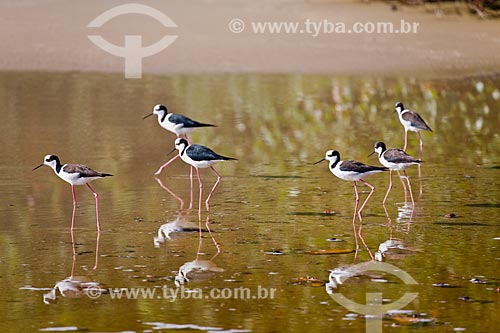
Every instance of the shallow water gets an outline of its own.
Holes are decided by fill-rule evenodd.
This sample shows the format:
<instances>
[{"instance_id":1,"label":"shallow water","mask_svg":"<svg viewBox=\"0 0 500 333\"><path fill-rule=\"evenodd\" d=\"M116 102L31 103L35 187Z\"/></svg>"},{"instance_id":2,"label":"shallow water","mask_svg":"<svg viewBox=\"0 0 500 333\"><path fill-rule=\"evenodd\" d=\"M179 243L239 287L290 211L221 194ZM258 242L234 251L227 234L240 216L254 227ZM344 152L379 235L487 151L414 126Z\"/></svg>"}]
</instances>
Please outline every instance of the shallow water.
<instances>
[{"instance_id":1,"label":"shallow water","mask_svg":"<svg viewBox=\"0 0 500 333\"><path fill-rule=\"evenodd\" d=\"M392 302L407 292L418 292L418 297L404 308L432 321L410 325L406 318L383 319L383 332L410 332L416 327L425 332L447 332L462 328L469 332L492 332L500 330L499 312L500 182L500 81L499 77L452 80L433 80L292 75L150 76L140 80L125 80L118 75L67 73L0 73L2 160L0 164L0 238L1 330L163 331L167 330L324 331L364 332L366 320L336 303L320 283L304 283L306 276L328 281L329 269L367 262L383 241L399 239L406 249L386 254L384 261L410 274L419 286L406 285L399 279L375 271L369 275L380 279L351 278L336 291L362 304L367 292L382 292L385 302ZM378 188L364 212L363 238L369 249L362 246L356 255L352 219L354 200L352 184L335 178L324 164L312 166L329 149L338 149L343 157L377 165L376 157L367 157L376 141L383 140L389 147L402 147L404 132L392 107L398 99L422 115L435 132L423 134L422 194L419 198L417 168L408 169L417 201L413 211L407 206L401 184L396 178L386 208L380 205L389 181L387 173L366 179ZM211 201L210 227L221 250L220 255L206 229L200 242L197 232L173 232L158 240L158 229L184 223L194 231L198 224L196 179L193 210L188 209L190 199L189 168L179 160L170 166L155 180L154 171L167 160L175 136L160 128L155 118L141 119L158 102L166 103L171 111L219 125L193 133L192 141L202 143L222 154L239 158L216 166L223 178ZM92 183L100 198L100 217L103 231L97 240L93 195L84 187L77 187L78 208L76 213L74 283L62 282L72 274L73 250L70 229L72 203L70 187L45 167L32 172L46 154L57 154L65 162L83 163L116 176ZM157 294L133 299L108 294L92 299L81 289L83 288L150 288ZM179 270L188 270L190 265L204 267L204 272L187 274L190 279L180 288L174 284ZM76 291L44 298L57 283L59 288L75 287ZM205 196L216 179L210 171L203 171ZM234 298L235 288L250 288L252 299ZM322 249L348 250L345 254L314 255L309 252ZM410 132L409 154L418 155L418 139ZM209 292L228 289L234 294L227 299L212 297ZM264 298L264 290L275 288L273 298ZM182 291L176 300L163 296ZM183 210L179 213L180 203L175 196L184 199ZM202 210L203 229L208 214ZM193 296L201 289L203 300ZM359 185L364 199L367 188ZM457 218L444 217L452 212Z\"/></svg>"}]
</instances>

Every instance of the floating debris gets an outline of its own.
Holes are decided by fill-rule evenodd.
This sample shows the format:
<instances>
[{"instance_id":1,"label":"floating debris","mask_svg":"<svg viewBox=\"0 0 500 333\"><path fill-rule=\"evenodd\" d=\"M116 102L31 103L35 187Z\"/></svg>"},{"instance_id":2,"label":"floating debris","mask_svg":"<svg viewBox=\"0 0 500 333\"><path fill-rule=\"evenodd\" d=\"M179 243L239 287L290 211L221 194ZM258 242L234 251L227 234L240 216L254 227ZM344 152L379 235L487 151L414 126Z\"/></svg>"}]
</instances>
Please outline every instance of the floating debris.
<instances>
[{"instance_id":1,"label":"floating debris","mask_svg":"<svg viewBox=\"0 0 500 333\"><path fill-rule=\"evenodd\" d=\"M394 311L391 311L384 315L384 319L392 320L399 325L427 325L435 323L435 318L427 317L427 313L422 313L418 314L411 310L398 310Z\"/></svg>"},{"instance_id":2,"label":"floating debris","mask_svg":"<svg viewBox=\"0 0 500 333\"><path fill-rule=\"evenodd\" d=\"M304 277L301 277L297 278L292 281L292 284L297 285L305 285L315 287L320 287L325 285L327 281L319 279L314 277L308 276Z\"/></svg>"},{"instance_id":3,"label":"floating debris","mask_svg":"<svg viewBox=\"0 0 500 333\"><path fill-rule=\"evenodd\" d=\"M475 284L484 284L488 283L484 280L477 277L470 279L469 281Z\"/></svg>"},{"instance_id":4,"label":"floating debris","mask_svg":"<svg viewBox=\"0 0 500 333\"><path fill-rule=\"evenodd\" d=\"M446 288L460 288L459 286L453 285L446 283L442 282L440 283L436 283L432 284L433 287Z\"/></svg>"},{"instance_id":5,"label":"floating debris","mask_svg":"<svg viewBox=\"0 0 500 333\"><path fill-rule=\"evenodd\" d=\"M452 213L447 213L449 214L445 214L444 217L447 218L456 218L457 216L456 214Z\"/></svg>"},{"instance_id":6,"label":"floating debris","mask_svg":"<svg viewBox=\"0 0 500 333\"><path fill-rule=\"evenodd\" d=\"M337 238L334 237L326 239L328 242L344 242L344 240Z\"/></svg>"},{"instance_id":7,"label":"floating debris","mask_svg":"<svg viewBox=\"0 0 500 333\"><path fill-rule=\"evenodd\" d=\"M283 255L284 253L280 250L269 250L271 251L266 251L263 253L270 255Z\"/></svg>"}]
</instances>

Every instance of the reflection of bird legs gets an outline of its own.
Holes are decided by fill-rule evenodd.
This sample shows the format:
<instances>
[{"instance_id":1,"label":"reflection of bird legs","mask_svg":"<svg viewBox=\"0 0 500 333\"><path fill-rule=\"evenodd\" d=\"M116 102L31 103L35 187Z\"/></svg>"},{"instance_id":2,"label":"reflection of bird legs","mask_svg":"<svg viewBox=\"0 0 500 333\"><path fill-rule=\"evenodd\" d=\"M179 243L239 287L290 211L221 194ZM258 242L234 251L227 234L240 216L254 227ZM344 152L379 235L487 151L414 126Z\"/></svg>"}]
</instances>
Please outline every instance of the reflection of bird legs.
<instances>
[{"instance_id":1,"label":"reflection of bird legs","mask_svg":"<svg viewBox=\"0 0 500 333\"><path fill-rule=\"evenodd\" d=\"M422 165L418 164L418 170L419 186L419 198L421 197L423 193L422 182L421 170L421 166Z\"/></svg>"},{"instance_id":2,"label":"reflection of bird legs","mask_svg":"<svg viewBox=\"0 0 500 333\"><path fill-rule=\"evenodd\" d=\"M221 177L219 173L211 166L210 165L210 169L217 175L217 181L216 181L205 202L205 205L208 212L210 209L209 205L209 201L213 194L216 188L220 182L221 181ZM200 173L198 168L196 168L197 176L199 184L199 205L198 209L199 213L199 219L201 222L201 208L203 185L201 178Z\"/></svg>"},{"instance_id":3,"label":"reflection of bird legs","mask_svg":"<svg viewBox=\"0 0 500 333\"><path fill-rule=\"evenodd\" d=\"M412 206L416 205L415 204L413 195L412 190L412 189L409 177L407 174L406 170L403 170L403 172L404 176L402 178L398 170L398 175L399 175L402 182L404 185L403 178L407 181L405 182L407 182L410 195L411 200L412 202Z\"/></svg>"},{"instance_id":4,"label":"reflection of bird legs","mask_svg":"<svg viewBox=\"0 0 500 333\"><path fill-rule=\"evenodd\" d=\"M217 251L214 255L210 260L212 260L216 257L221 253L221 246L216 240L210 228L210 221L209 216L207 216L205 225L214 244L217 250Z\"/></svg>"},{"instance_id":5,"label":"reflection of bird legs","mask_svg":"<svg viewBox=\"0 0 500 333\"><path fill-rule=\"evenodd\" d=\"M97 269L98 265L99 251L100 233L97 233L96 244L96 248L95 253L96 251L95 258L95 264L93 268L94 272Z\"/></svg>"},{"instance_id":6,"label":"reflection of bird legs","mask_svg":"<svg viewBox=\"0 0 500 333\"><path fill-rule=\"evenodd\" d=\"M74 231L72 227L71 231L71 235L72 253L72 261L71 276L74 276L74 271L76 260L76 247L74 235Z\"/></svg>"},{"instance_id":7,"label":"reflection of bird legs","mask_svg":"<svg viewBox=\"0 0 500 333\"><path fill-rule=\"evenodd\" d=\"M182 198L181 198L177 195L171 190L166 186L163 183L160 179L155 177L155 179L162 188L163 189L165 190L177 200L179 201L180 205L179 211L181 211L183 210L184 202ZM192 196L192 193L191 194Z\"/></svg>"},{"instance_id":8,"label":"reflection of bird legs","mask_svg":"<svg viewBox=\"0 0 500 333\"><path fill-rule=\"evenodd\" d=\"M210 219L209 214L206 219L205 224L207 230L216 248L216 252L212 257L210 260L212 260L218 256L221 252L221 247L220 243L218 243L214 236L210 227ZM202 234L201 219L199 222L199 243L196 260L198 260L198 256L201 254L202 240L203 237Z\"/></svg>"},{"instance_id":9,"label":"reflection of bird legs","mask_svg":"<svg viewBox=\"0 0 500 333\"><path fill-rule=\"evenodd\" d=\"M76 261L76 244L74 234L74 230L71 230L70 234L71 234L72 254L72 261L71 276L74 276L74 273ZM95 256L95 260L94 267L91 269L94 271L97 269L99 260L99 246L101 233L99 232L98 231L96 241Z\"/></svg>"},{"instance_id":10,"label":"reflection of bird legs","mask_svg":"<svg viewBox=\"0 0 500 333\"><path fill-rule=\"evenodd\" d=\"M362 224L361 222L359 227L358 234L358 235L367 251L372 261L374 261L374 257L365 240L362 233Z\"/></svg>"},{"instance_id":11,"label":"reflection of bird legs","mask_svg":"<svg viewBox=\"0 0 500 333\"><path fill-rule=\"evenodd\" d=\"M368 201L373 194L375 189L375 187L362 179L360 181L367 186L372 190L370 192L361 206L358 212L359 199L359 195L356 183L356 181L353 182L355 191L355 206L353 220L353 229L355 238L356 246L355 259L356 259L359 251L359 247L358 236L359 236L363 244L368 251L369 254L373 261L373 256L366 243L362 235L362 222L363 224L362 215L362 211L366 205ZM360 224L359 231L356 230L356 215L358 215L359 220Z\"/></svg>"},{"instance_id":12,"label":"reflection of bird legs","mask_svg":"<svg viewBox=\"0 0 500 333\"><path fill-rule=\"evenodd\" d=\"M386 205L382 205L386 216L388 221L389 233L389 239L392 239L393 235L393 232L394 226L391 219L387 209Z\"/></svg>"}]
</instances>

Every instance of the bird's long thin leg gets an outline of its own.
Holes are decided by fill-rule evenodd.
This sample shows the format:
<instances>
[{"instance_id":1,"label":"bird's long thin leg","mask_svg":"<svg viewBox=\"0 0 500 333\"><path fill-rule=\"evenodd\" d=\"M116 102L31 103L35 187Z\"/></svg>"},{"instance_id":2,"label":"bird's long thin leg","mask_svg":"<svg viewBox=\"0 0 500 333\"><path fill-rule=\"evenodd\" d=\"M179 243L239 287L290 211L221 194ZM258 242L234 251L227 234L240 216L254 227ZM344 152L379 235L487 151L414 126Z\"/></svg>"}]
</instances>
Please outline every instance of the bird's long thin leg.
<instances>
[{"instance_id":1,"label":"bird's long thin leg","mask_svg":"<svg viewBox=\"0 0 500 333\"><path fill-rule=\"evenodd\" d=\"M217 178L217 180L214 185L206 200L206 208L208 212L209 210L209 201L213 193L220 182L221 181L221 177L220 175L213 166L210 166L211 170L216 174Z\"/></svg>"},{"instance_id":2,"label":"bird's long thin leg","mask_svg":"<svg viewBox=\"0 0 500 333\"><path fill-rule=\"evenodd\" d=\"M407 144L408 136L408 132L405 128L405 134L404 147L403 149L406 153Z\"/></svg>"},{"instance_id":3,"label":"bird's long thin leg","mask_svg":"<svg viewBox=\"0 0 500 333\"><path fill-rule=\"evenodd\" d=\"M356 221L357 211L359 203L359 194L357 188L356 181L354 181L353 184L354 184L355 196L355 204L353 218L352 225L353 223L353 230L355 239L356 249L355 255L354 258L356 260L358 253L359 249L358 234L357 236Z\"/></svg>"},{"instance_id":4,"label":"bird's long thin leg","mask_svg":"<svg viewBox=\"0 0 500 333\"><path fill-rule=\"evenodd\" d=\"M96 212L97 228L98 232L102 231L101 230L100 222L99 220L98 203L98 195L91 186L88 183L86 184L90 191L94 194L95 200L95 208Z\"/></svg>"},{"instance_id":5,"label":"bird's long thin leg","mask_svg":"<svg viewBox=\"0 0 500 333\"><path fill-rule=\"evenodd\" d=\"M197 167L196 169L199 185L199 203L198 212L199 222L201 222L201 211L202 203L201 205L202 199L202 194L203 186L199 170ZM200 238L201 236L201 224L200 226Z\"/></svg>"},{"instance_id":6,"label":"bird's long thin leg","mask_svg":"<svg viewBox=\"0 0 500 333\"><path fill-rule=\"evenodd\" d=\"M176 156L175 156L171 159L161 166L160 167L155 173L155 175L159 175L163 170L166 167L175 160L181 156L177 154Z\"/></svg>"},{"instance_id":7,"label":"bird's long thin leg","mask_svg":"<svg viewBox=\"0 0 500 333\"><path fill-rule=\"evenodd\" d=\"M406 180L408 184L409 191L411 200L412 201L412 205L415 206L414 199L411 186L410 180L406 172L406 170L403 170L404 177Z\"/></svg>"},{"instance_id":8,"label":"bird's long thin leg","mask_svg":"<svg viewBox=\"0 0 500 333\"><path fill-rule=\"evenodd\" d=\"M75 185L71 185L73 201L73 208L71 224L71 231L75 230L74 229L74 224L76 209L77 204L75 191L74 186Z\"/></svg>"},{"instance_id":9,"label":"bird's long thin leg","mask_svg":"<svg viewBox=\"0 0 500 333\"><path fill-rule=\"evenodd\" d=\"M187 209L191 210L192 209L193 201L193 168L195 167L191 166L190 169L190 201L189 208Z\"/></svg>"},{"instance_id":10,"label":"bird's long thin leg","mask_svg":"<svg viewBox=\"0 0 500 333\"><path fill-rule=\"evenodd\" d=\"M390 169L389 172L390 179L389 186L387 190L386 194L382 202L382 203L384 206L386 202L389 194L391 190L393 185L392 182L392 169Z\"/></svg>"}]
</instances>

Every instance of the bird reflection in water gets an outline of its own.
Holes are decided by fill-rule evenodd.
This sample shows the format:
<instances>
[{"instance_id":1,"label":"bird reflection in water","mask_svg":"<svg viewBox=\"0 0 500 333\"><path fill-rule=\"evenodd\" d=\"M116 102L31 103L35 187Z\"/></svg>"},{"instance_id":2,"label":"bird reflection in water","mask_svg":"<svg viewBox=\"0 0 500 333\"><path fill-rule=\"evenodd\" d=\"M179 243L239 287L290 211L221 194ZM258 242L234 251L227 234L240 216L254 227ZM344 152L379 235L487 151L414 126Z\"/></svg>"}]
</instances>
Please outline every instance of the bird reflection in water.
<instances>
[{"instance_id":1,"label":"bird reflection in water","mask_svg":"<svg viewBox=\"0 0 500 333\"><path fill-rule=\"evenodd\" d=\"M210 259L206 260L199 259L206 253L201 252L202 248L203 240L201 225L200 224L199 240L198 247L196 256L194 260L184 263L179 269L178 273L175 278L175 285L178 287L192 280L199 282L211 279L216 273L220 273L224 271L224 269L217 266L214 260L221 252L221 246L214 237L209 225L209 216L207 216L205 224L211 238L216 248L216 252Z\"/></svg>"},{"instance_id":2,"label":"bird reflection in water","mask_svg":"<svg viewBox=\"0 0 500 333\"><path fill-rule=\"evenodd\" d=\"M375 256L375 260L381 262L385 259L401 259L408 255L414 254L416 251L407 246L404 238L397 238L393 237L395 226L390 216L386 205L383 205L385 214L388 220L389 238L380 244ZM409 205L405 203L402 207L398 207L398 215L397 222L404 222L406 219L406 229L402 232L407 235L410 231L411 220L413 216L413 205Z\"/></svg>"},{"instance_id":3,"label":"bird reflection in water","mask_svg":"<svg viewBox=\"0 0 500 333\"><path fill-rule=\"evenodd\" d=\"M221 252L221 246L216 240L210 227L210 217L208 214L205 221L205 228L202 227L200 216L197 224L188 220L189 212L183 211L184 203L183 199L164 184L160 179L155 178L159 185L179 202L179 211L176 219L162 225L159 227L157 234L153 239L155 247L158 247L167 240L171 239L171 233L176 232L190 232L195 231L199 232L198 245L196 256L194 260L184 263L179 269L178 273L175 278L176 287L182 285L191 280L200 281L205 281L211 278L217 273L225 271L216 265L213 261ZM216 250L215 254L208 260L199 259L206 254L202 252L203 236L204 232L208 232Z\"/></svg>"},{"instance_id":4,"label":"bird reflection in water","mask_svg":"<svg viewBox=\"0 0 500 333\"><path fill-rule=\"evenodd\" d=\"M98 266L99 251L100 233L97 234L95 253L95 260L94 267L84 276L75 276L76 255L77 257L76 246L74 235L74 230L71 230L72 260L71 275L63 280L58 281L52 289L47 293L43 295L43 302L46 304L54 304L57 300L57 290L62 297L75 298L81 298L82 296L86 296L89 289L103 291L105 290L105 285L93 280L92 275L97 270Z\"/></svg>"}]
</instances>

